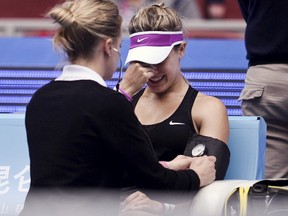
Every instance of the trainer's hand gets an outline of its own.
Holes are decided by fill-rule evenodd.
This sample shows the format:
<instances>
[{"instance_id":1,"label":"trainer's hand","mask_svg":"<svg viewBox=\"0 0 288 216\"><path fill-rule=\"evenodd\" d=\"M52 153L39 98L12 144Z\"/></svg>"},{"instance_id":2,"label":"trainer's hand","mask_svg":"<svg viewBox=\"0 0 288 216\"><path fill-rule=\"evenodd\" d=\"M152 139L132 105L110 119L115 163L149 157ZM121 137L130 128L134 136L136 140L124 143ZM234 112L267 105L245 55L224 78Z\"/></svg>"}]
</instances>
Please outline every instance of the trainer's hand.
<instances>
[{"instance_id":1,"label":"trainer's hand","mask_svg":"<svg viewBox=\"0 0 288 216\"><path fill-rule=\"evenodd\" d=\"M200 181L200 187L206 186L214 181L216 177L216 173L215 166L216 158L213 156L204 156L200 157L192 158L192 160L191 164L189 168L193 170L198 174Z\"/></svg>"},{"instance_id":2,"label":"trainer's hand","mask_svg":"<svg viewBox=\"0 0 288 216\"><path fill-rule=\"evenodd\" d=\"M176 171L181 170L185 170L189 168L192 161L192 158L187 156L181 155L179 155L171 161L167 162L168 164L168 168Z\"/></svg>"},{"instance_id":3,"label":"trainer's hand","mask_svg":"<svg viewBox=\"0 0 288 216\"><path fill-rule=\"evenodd\" d=\"M139 191L136 191L128 197L121 203L120 208L121 213L124 213L124 215L130 211L142 211L152 213L158 215L159 215L163 212L163 208L162 204L158 201L150 199L147 195ZM142 214L144 215L151 215L146 213L146 214ZM133 214L129 214L127 215L131 215ZM135 213L137 216L138 214ZM138 215L143 215L141 214Z\"/></svg>"},{"instance_id":4,"label":"trainer's hand","mask_svg":"<svg viewBox=\"0 0 288 216\"><path fill-rule=\"evenodd\" d=\"M140 90L147 83L150 78L154 76L154 68L145 66L140 63L136 62L131 62L128 67L122 80L120 83L120 88L124 90L128 95L132 96Z\"/></svg>"}]
</instances>

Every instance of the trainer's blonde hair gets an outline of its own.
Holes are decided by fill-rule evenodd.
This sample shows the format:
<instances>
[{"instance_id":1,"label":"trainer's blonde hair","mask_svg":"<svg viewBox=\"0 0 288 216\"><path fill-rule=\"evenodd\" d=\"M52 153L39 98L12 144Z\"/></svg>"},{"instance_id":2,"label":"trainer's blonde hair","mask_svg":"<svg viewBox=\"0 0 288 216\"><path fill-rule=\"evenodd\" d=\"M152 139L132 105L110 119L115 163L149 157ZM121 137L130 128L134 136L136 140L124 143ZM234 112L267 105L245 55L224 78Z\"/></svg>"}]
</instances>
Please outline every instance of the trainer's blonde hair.
<instances>
[{"instance_id":1,"label":"trainer's blonde hair","mask_svg":"<svg viewBox=\"0 0 288 216\"><path fill-rule=\"evenodd\" d=\"M55 33L53 42L56 47L60 47L67 55L69 61L72 62L79 58L88 58L92 55L93 50L98 44L100 40L108 38L115 39L120 36L121 32L122 17L119 14L118 8L116 4L108 0L66 0L64 3L57 5L50 10L48 14L54 21L60 25L59 30Z\"/></svg>"},{"instance_id":2,"label":"trainer's blonde hair","mask_svg":"<svg viewBox=\"0 0 288 216\"><path fill-rule=\"evenodd\" d=\"M162 1L161 3L157 3L149 5L146 6L140 9L137 13L131 20L128 27L130 35L137 32L152 31L181 31L183 26L180 16L173 8L167 7L165 5Z\"/></svg>"}]
</instances>

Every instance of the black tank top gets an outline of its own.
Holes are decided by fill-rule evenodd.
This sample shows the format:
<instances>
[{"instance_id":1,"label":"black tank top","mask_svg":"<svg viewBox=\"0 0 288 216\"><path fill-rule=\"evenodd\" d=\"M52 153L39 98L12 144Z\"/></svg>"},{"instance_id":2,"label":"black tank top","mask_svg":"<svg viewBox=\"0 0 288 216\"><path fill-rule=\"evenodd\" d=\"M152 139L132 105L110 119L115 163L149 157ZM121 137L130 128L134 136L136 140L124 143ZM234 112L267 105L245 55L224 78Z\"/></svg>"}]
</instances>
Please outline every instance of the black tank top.
<instances>
[{"instance_id":1,"label":"black tank top","mask_svg":"<svg viewBox=\"0 0 288 216\"><path fill-rule=\"evenodd\" d=\"M178 154L183 154L189 137L190 133L197 133L193 125L191 113L191 110L198 92L190 86L189 87L182 101L179 106L173 114L165 120L159 123L151 125L142 125L144 129L149 137L152 143L154 149L157 156L160 161L169 161L175 158ZM144 88L133 97L133 101L132 103L135 110L135 108L137 103L144 91Z\"/></svg>"}]
</instances>

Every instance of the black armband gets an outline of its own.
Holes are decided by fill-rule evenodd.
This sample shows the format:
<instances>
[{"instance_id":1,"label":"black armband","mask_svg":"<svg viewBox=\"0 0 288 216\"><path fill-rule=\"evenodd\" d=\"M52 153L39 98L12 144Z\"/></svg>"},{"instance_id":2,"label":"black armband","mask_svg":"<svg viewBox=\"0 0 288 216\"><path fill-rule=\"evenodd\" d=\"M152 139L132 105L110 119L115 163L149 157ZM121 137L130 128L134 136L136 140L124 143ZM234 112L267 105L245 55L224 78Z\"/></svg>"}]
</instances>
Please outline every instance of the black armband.
<instances>
[{"instance_id":1,"label":"black armband","mask_svg":"<svg viewBox=\"0 0 288 216\"><path fill-rule=\"evenodd\" d=\"M222 141L214 138L201 135L197 134L191 134L190 136L184 152L184 155L194 157L206 155L209 156L215 156L217 160L216 161L215 165L216 173L216 180L223 180L226 174L228 167L230 159L230 151L227 145Z\"/></svg>"}]
</instances>

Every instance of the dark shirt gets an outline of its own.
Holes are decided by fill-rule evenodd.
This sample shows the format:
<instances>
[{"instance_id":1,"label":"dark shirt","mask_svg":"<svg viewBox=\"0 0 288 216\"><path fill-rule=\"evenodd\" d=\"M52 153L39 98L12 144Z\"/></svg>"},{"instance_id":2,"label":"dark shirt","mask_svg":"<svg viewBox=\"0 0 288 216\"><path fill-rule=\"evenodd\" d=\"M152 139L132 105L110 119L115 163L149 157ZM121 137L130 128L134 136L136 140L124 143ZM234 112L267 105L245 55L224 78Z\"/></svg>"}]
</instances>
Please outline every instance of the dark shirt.
<instances>
[{"instance_id":1,"label":"dark shirt","mask_svg":"<svg viewBox=\"0 0 288 216\"><path fill-rule=\"evenodd\" d=\"M196 98L198 91L189 86L189 87L180 105L173 114L163 121L155 124L149 125L142 125L150 139L153 146L155 152L160 161L169 161L173 159L178 155L183 155L189 137L191 133L196 133L193 123L191 113L192 107ZM133 98L133 106L136 107L138 101L144 91L144 89L136 94Z\"/></svg>"},{"instance_id":2,"label":"dark shirt","mask_svg":"<svg viewBox=\"0 0 288 216\"><path fill-rule=\"evenodd\" d=\"M238 0L241 10L243 16L247 24L245 35L245 42L247 53L247 57L250 66L261 64L288 63L288 45L287 41L288 35L287 16L288 8L288 0Z\"/></svg>"},{"instance_id":3,"label":"dark shirt","mask_svg":"<svg viewBox=\"0 0 288 216\"><path fill-rule=\"evenodd\" d=\"M122 94L102 86L95 81L83 80L81 81L53 81L39 89L33 96L27 107L25 120L31 165L30 169L31 175L31 185L25 205L29 207L29 199L34 192L43 189L52 191L56 189L62 191L69 189L109 190L114 189L119 194L122 183L124 171L133 177L137 186L147 189L189 191L199 188L199 179L195 171L189 170L176 172L164 168L159 164L149 140L140 126L138 120L134 114L132 106ZM95 202L102 198L98 194L95 198Z\"/></svg>"}]
</instances>

